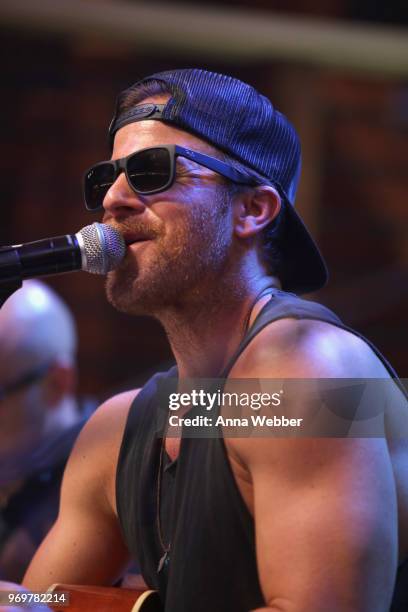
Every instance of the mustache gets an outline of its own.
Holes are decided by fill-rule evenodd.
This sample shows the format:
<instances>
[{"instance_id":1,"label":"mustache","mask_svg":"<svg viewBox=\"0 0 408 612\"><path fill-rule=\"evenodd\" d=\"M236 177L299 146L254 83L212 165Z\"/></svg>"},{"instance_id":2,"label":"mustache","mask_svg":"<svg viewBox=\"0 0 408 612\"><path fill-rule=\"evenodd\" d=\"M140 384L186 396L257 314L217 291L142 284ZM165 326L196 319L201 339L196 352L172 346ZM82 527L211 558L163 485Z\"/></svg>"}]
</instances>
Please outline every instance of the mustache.
<instances>
[{"instance_id":1,"label":"mustache","mask_svg":"<svg viewBox=\"0 0 408 612\"><path fill-rule=\"evenodd\" d=\"M125 240L130 239L154 239L164 234L162 224L158 222L145 223L147 222L136 218L137 219L127 219L126 221L120 222L110 220L105 223L121 233Z\"/></svg>"}]
</instances>

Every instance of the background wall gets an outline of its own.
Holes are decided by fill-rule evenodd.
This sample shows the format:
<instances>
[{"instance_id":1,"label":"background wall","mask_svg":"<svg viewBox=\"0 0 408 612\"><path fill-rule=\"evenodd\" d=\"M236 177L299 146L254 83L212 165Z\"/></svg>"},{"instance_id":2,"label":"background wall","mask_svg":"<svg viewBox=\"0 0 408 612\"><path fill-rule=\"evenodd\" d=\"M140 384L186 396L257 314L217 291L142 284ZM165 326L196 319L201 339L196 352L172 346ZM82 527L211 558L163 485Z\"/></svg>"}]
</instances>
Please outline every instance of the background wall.
<instances>
[{"instance_id":1,"label":"background wall","mask_svg":"<svg viewBox=\"0 0 408 612\"><path fill-rule=\"evenodd\" d=\"M2 73L1 84L2 192L0 244L18 243L75 231L99 218L87 213L82 205L81 178L84 170L93 163L108 157L106 132L117 92L140 78L157 70L195 65L235 75L260 89L290 118L299 131L303 145L304 167L297 205L316 238L328 262L331 278L329 286L312 297L335 309L344 320L369 337L394 364L401 375L407 377L408 277L408 199L408 101L407 72L402 68L391 75L378 65L378 71L341 67L341 49L333 67L322 60L292 59L283 52L250 57L254 36L241 41L242 51L237 59L216 50L219 46L190 52L171 41L162 46L144 41L142 47L86 29L76 36L63 31L61 25L43 27L40 19L32 26L21 17L5 17L0 8ZM70 305L78 321L80 340L80 392L103 398L113 391L142 383L150 373L172 358L160 325L149 319L134 319L116 312L105 302L102 279L82 272L47 279ZM401 33L407 17L390 4L337 1L309 3L299 0L291 2L224 0L224 13L231 14L249 7L254 15L270 16L271 24L285 12L299 19L326 18L351 28L372 21ZM81 21L81 6L89 5L96 14L109 3L73 1L73 20ZM39 11L48 9L47 2L31 2ZM127 4L133 9L147 5L135 2ZM194 4L186 1L180 5L188 9Z\"/></svg>"}]
</instances>

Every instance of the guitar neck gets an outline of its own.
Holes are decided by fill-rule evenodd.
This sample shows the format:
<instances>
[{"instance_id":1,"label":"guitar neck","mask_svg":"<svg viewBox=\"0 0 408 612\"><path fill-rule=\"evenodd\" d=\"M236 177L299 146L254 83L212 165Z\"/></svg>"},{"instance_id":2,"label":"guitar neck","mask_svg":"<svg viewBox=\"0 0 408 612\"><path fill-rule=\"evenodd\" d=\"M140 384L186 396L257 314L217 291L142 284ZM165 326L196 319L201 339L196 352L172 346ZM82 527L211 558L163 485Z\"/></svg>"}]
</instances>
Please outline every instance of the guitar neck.
<instances>
[{"instance_id":1,"label":"guitar neck","mask_svg":"<svg viewBox=\"0 0 408 612\"><path fill-rule=\"evenodd\" d=\"M96 609L99 612L162 612L162 608L159 596L157 592L149 590L130 589L124 588L81 585L74 585L59 583L55 583L47 591L55 595L59 592L66 593L69 599L69 604L65 605L54 603L48 603L49 607L55 612L95 612Z\"/></svg>"}]
</instances>

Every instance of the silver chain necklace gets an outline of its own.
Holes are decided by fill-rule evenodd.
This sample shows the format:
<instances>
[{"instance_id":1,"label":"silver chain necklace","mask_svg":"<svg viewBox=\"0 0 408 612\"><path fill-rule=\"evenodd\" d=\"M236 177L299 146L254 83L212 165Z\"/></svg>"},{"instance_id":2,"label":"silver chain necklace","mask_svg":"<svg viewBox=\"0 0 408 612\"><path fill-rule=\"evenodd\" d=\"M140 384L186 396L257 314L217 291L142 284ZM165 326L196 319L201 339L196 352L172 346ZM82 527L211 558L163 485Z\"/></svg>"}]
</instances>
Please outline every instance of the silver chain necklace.
<instances>
[{"instance_id":1,"label":"silver chain necklace","mask_svg":"<svg viewBox=\"0 0 408 612\"><path fill-rule=\"evenodd\" d=\"M160 546L162 550L162 554L159 560L157 568L157 573L161 572L165 566L167 567L170 561L171 540L166 546L164 540L160 515L161 497L161 486L163 467L163 460L165 449L165 443L166 437L165 431L161 443L157 481L156 504L156 517L157 533ZM272 286L268 286L258 293L252 304L247 317L244 323L244 334L246 334L248 330L250 318L253 309L258 300L266 295L271 294L276 287Z\"/></svg>"}]
</instances>

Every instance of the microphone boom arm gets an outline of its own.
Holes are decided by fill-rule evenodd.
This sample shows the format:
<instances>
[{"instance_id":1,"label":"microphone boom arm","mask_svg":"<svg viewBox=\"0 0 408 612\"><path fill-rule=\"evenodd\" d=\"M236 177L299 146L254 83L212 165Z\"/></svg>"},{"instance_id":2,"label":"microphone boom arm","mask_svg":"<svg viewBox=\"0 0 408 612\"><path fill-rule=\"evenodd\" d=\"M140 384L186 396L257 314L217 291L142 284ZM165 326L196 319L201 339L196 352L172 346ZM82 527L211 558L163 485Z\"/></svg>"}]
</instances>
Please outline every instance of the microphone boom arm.
<instances>
[{"instance_id":1,"label":"microphone boom arm","mask_svg":"<svg viewBox=\"0 0 408 612\"><path fill-rule=\"evenodd\" d=\"M22 268L20 259L17 253L13 248L5 247L0 249L1 256L0 263L0 308L13 293L22 287ZM5 279L3 280L2 272L6 272Z\"/></svg>"}]
</instances>

